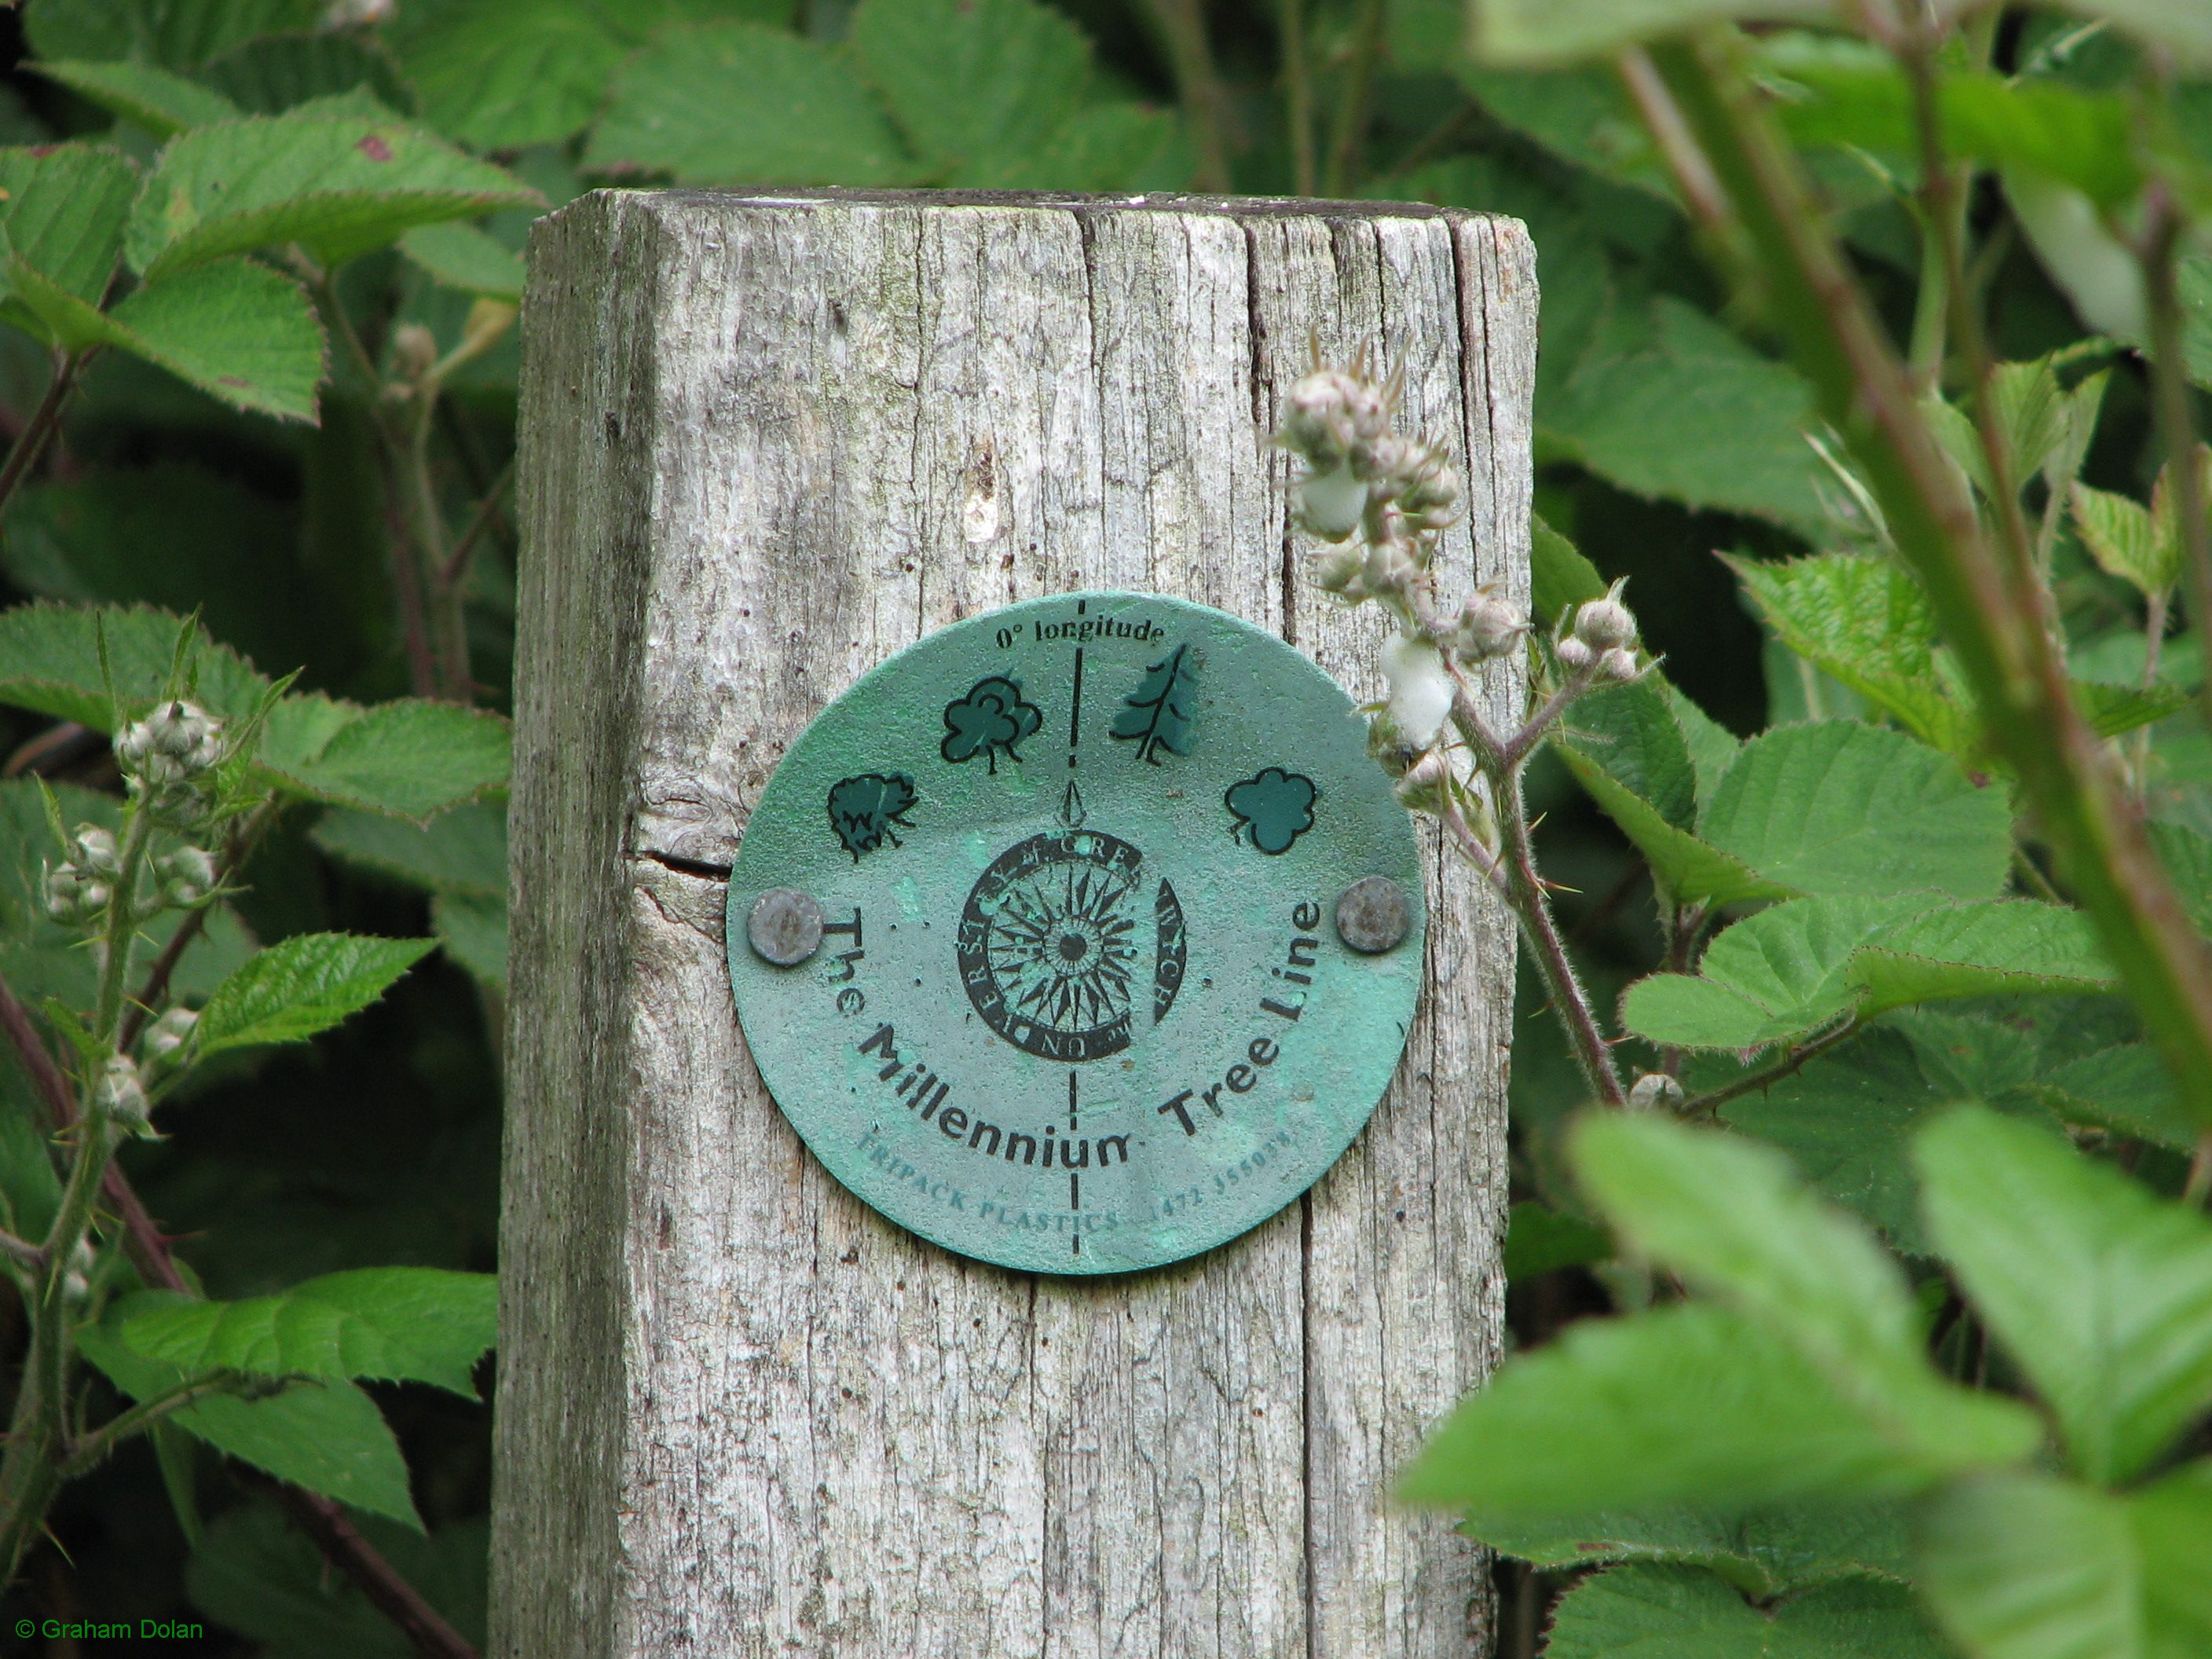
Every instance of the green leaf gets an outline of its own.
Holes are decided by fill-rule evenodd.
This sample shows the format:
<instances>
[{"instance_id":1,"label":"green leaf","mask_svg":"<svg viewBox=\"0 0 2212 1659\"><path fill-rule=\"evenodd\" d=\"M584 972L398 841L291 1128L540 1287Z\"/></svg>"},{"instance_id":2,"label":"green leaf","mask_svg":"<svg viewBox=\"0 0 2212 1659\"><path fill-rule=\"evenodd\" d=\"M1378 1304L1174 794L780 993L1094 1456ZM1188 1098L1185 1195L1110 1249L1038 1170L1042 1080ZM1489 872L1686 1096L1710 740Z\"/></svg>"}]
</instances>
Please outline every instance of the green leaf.
<instances>
[{"instance_id":1,"label":"green leaf","mask_svg":"<svg viewBox=\"0 0 2212 1659\"><path fill-rule=\"evenodd\" d=\"M410 1495L407 1468L392 1433L369 1397L349 1382L304 1383L259 1400L212 1395L179 1410L164 1420L227 1454L267 1473L366 1511L422 1529ZM78 1328L80 1352L126 1395L144 1400L184 1382L188 1373L173 1365L143 1358L131 1350L120 1334L123 1322L158 1306L190 1299L159 1291L129 1295L111 1305L100 1324Z\"/></svg>"},{"instance_id":2,"label":"green leaf","mask_svg":"<svg viewBox=\"0 0 2212 1659\"><path fill-rule=\"evenodd\" d=\"M125 246L132 268L150 277L188 265L271 245L296 242L325 264L334 264L394 240L412 227L538 203L538 194L501 169L472 158L397 120L294 113L197 129L170 141L131 214Z\"/></svg>"},{"instance_id":3,"label":"green leaf","mask_svg":"<svg viewBox=\"0 0 2212 1659\"><path fill-rule=\"evenodd\" d=\"M1883 896L1929 888L1966 899L1992 896L2002 890L2010 858L2010 812L2002 789L1977 787L1954 759L1899 732L1844 720L1778 727L1747 742L1719 784L1698 827L1701 838L1775 882L1807 894Z\"/></svg>"},{"instance_id":4,"label":"green leaf","mask_svg":"<svg viewBox=\"0 0 2212 1659\"><path fill-rule=\"evenodd\" d=\"M318 419L316 394L326 362L323 331L300 284L266 265L242 258L216 260L145 283L113 307L106 343L151 362L232 407L313 423Z\"/></svg>"},{"instance_id":5,"label":"green leaf","mask_svg":"<svg viewBox=\"0 0 2212 1659\"><path fill-rule=\"evenodd\" d=\"M2212 9L2198 3L2175 3L2175 0L2063 0L2063 9L2082 17L2106 21L2148 44L2166 47L2180 58L2201 68L2212 64Z\"/></svg>"},{"instance_id":6,"label":"green leaf","mask_svg":"<svg viewBox=\"0 0 2212 1659\"><path fill-rule=\"evenodd\" d=\"M2159 1200L2122 1173L2077 1154L2065 1140L1984 1111L1962 1109L1924 1130L1917 1150L1930 1231L1950 1259L1968 1295L2057 1419L2075 1468L2090 1480L2107 1485L2136 1474L2212 1401L2212 1223L2191 1208Z\"/></svg>"},{"instance_id":7,"label":"green leaf","mask_svg":"<svg viewBox=\"0 0 2212 1659\"><path fill-rule=\"evenodd\" d=\"M2186 688L2163 681L2147 687L2113 684L2075 678L2069 683L2073 696L2094 731L2100 737L2113 737L2163 720L2187 707L2193 699Z\"/></svg>"},{"instance_id":8,"label":"green leaf","mask_svg":"<svg viewBox=\"0 0 2212 1659\"><path fill-rule=\"evenodd\" d=\"M520 9L506 0L461 0L441 5L403 7L391 32L400 57L422 99L424 117L435 129L482 149L507 149L563 141L588 123L625 51L625 39L603 7L571 0L543 0Z\"/></svg>"},{"instance_id":9,"label":"green leaf","mask_svg":"<svg viewBox=\"0 0 2212 1659\"><path fill-rule=\"evenodd\" d=\"M173 70L188 70L257 35L319 27L326 9L318 0L65 0L65 3L29 7L26 31L36 57L46 59L142 59Z\"/></svg>"},{"instance_id":10,"label":"green leaf","mask_svg":"<svg viewBox=\"0 0 2212 1659\"><path fill-rule=\"evenodd\" d=\"M1695 1290L1722 1298L1800 1353L1868 1425L1876 1425L1899 1446L1976 1445L1997 1462L2026 1456L2041 1439L2038 1424L2016 1403L1957 1388L1935 1372L1926 1357L1917 1310L1895 1264L1863 1226L1806 1189L1779 1153L1737 1136L1687 1127L1657 1116L1610 1114L1583 1120L1571 1145L1578 1180L1626 1244L1677 1273Z\"/></svg>"},{"instance_id":11,"label":"green leaf","mask_svg":"<svg viewBox=\"0 0 2212 1659\"><path fill-rule=\"evenodd\" d=\"M1950 696L1935 665L1937 633L1934 616L1917 582L1893 559L1856 555L1827 554L1778 564L1728 558L1769 627L1789 648L1893 716L1921 739L1955 756L1974 748L1977 720Z\"/></svg>"},{"instance_id":12,"label":"green leaf","mask_svg":"<svg viewBox=\"0 0 2212 1659\"><path fill-rule=\"evenodd\" d=\"M2045 1073L2029 1087L2033 1095L2069 1121L2100 1127L2122 1137L2141 1139L2185 1154L2191 1152L2201 1137L2201 1127L2183 1105L2163 1061L2147 1043L2136 1042L2085 1055Z\"/></svg>"},{"instance_id":13,"label":"green leaf","mask_svg":"<svg viewBox=\"0 0 2212 1659\"><path fill-rule=\"evenodd\" d=\"M258 1642L267 1659L412 1659L416 1650L349 1577L331 1571L317 1547L265 1498L234 1506L213 1521L185 1569L185 1585L196 1607L210 1620ZM469 1642L484 1645L488 1522L483 1519L445 1525L426 1537L368 1518L360 1528L380 1556Z\"/></svg>"},{"instance_id":14,"label":"green leaf","mask_svg":"<svg viewBox=\"0 0 2212 1659\"><path fill-rule=\"evenodd\" d=\"M1496 65L1553 64L1607 55L1621 47L1733 18L1805 22L1831 17L1833 8L1820 0L1491 0L1472 13L1477 53Z\"/></svg>"},{"instance_id":15,"label":"green leaf","mask_svg":"<svg viewBox=\"0 0 2212 1659\"><path fill-rule=\"evenodd\" d=\"M302 1041L379 1000L392 983L433 946L428 939L387 939L337 933L296 934L257 954L218 986L199 1017L198 1050L205 1057L230 1048Z\"/></svg>"},{"instance_id":16,"label":"green leaf","mask_svg":"<svg viewBox=\"0 0 2212 1659\"><path fill-rule=\"evenodd\" d=\"M1723 903L1792 896L1794 890L1780 883L1766 880L1743 862L1709 845L1669 823L1664 814L1619 782L1597 763L1565 742L1556 751L1603 810L1644 856L1662 891L1676 901Z\"/></svg>"},{"instance_id":17,"label":"green leaf","mask_svg":"<svg viewBox=\"0 0 2212 1659\"><path fill-rule=\"evenodd\" d=\"M524 259L477 227L455 222L418 227L400 238L399 251L440 284L464 292L520 304L525 273Z\"/></svg>"},{"instance_id":18,"label":"green leaf","mask_svg":"<svg viewBox=\"0 0 2212 1659\"><path fill-rule=\"evenodd\" d=\"M885 184L903 181L912 171L890 123L842 58L818 44L757 25L728 22L669 32L629 59L616 78L607 108L590 138L586 163L593 168L633 167L669 173L681 184Z\"/></svg>"},{"instance_id":19,"label":"green leaf","mask_svg":"<svg viewBox=\"0 0 2212 1659\"><path fill-rule=\"evenodd\" d=\"M421 825L370 812L343 809L326 813L309 834L315 844L330 856L431 893L502 897L507 884L507 847L505 809L501 803L487 802L458 806Z\"/></svg>"},{"instance_id":20,"label":"green leaf","mask_svg":"<svg viewBox=\"0 0 2212 1659\"><path fill-rule=\"evenodd\" d=\"M850 23L850 40L862 69L883 94L897 124L938 178L969 184L1018 162L1064 127L1082 104L1091 76L1090 44L1066 14L1032 0L862 0Z\"/></svg>"},{"instance_id":21,"label":"green leaf","mask_svg":"<svg viewBox=\"0 0 2212 1659\"><path fill-rule=\"evenodd\" d=\"M961 183L977 188L1043 190L1055 191L1133 191L1186 187L1193 163L1179 124L1172 113L1126 101L1096 105L1077 112L1042 144L1001 152L962 170Z\"/></svg>"},{"instance_id":22,"label":"green leaf","mask_svg":"<svg viewBox=\"0 0 2212 1659\"><path fill-rule=\"evenodd\" d=\"M1573 1216L1562 1214L1529 1200L1512 1205L1503 1261L1509 1280L1517 1280L1562 1267L1586 1265L1607 1260L1613 1255L1613 1243L1604 1231Z\"/></svg>"},{"instance_id":23,"label":"green leaf","mask_svg":"<svg viewBox=\"0 0 2212 1659\"><path fill-rule=\"evenodd\" d=\"M1649 679L1593 691L1576 704L1571 717L1574 746L1676 828L1688 831L1695 822L1698 802L1697 777L1686 738L1663 686Z\"/></svg>"},{"instance_id":24,"label":"green leaf","mask_svg":"<svg viewBox=\"0 0 2212 1659\"><path fill-rule=\"evenodd\" d=\"M2181 574L2184 551L2177 524L2158 525L2150 510L2130 498L2076 483L2070 501L2075 523L2083 544L2103 570L2128 581L2146 595L2168 592Z\"/></svg>"},{"instance_id":25,"label":"green leaf","mask_svg":"<svg viewBox=\"0 0 2212 1659\"><path fill-rule=\"evenodd\" d=\"M98 106L161 138L191 127L236 118L240 112L225 96L194 81L149 64L64 62L33 63L25 66L67 87Z\"/></svg>"},{"instance_id":26,"label":"green leaf","mask_svg":"<svg viewBox=\"0 0 2212 1659\"><path fill-rule=\"evenodd\" d=\"M1570 1567L1628 1562L1665 1562L1705 1568L1748 1595L1768 1601L1788 1591L1843 1578L1883 1577L1904 1583L1910 1574L1910 1540L1905 1512L1895 1504L1863 1503L1846 1505L1810 1504L1728 1513L1679 1506L1645 1508L1632 1514L1577 1516L1571 1522L1484 1532L1482 1540L1507 1553L1548 1567Z\"/></svg>"},{"instance_id":27,"label":"green leaf","mask_svg":"<svg viewBox=\"0 0 2212 1659\"><path fill-rule=\"evenodd\" d=\"M2212 1467L2199 1462L2130 1498L2116 1498L2044 1474L2006 1474L1963 1483L1936 1498L1925 1518L1920 1582L1939 1619L1974 1659L2193 1659L2212 1648L2212 1580L2203 1570L2212 1540Z\"/></svg>"},{"instance_id":28,"label":"green leaf","mask_svg":"<svg viewBox=\"0 0 2212 1659\"><path fill-rule=\"evenodd\" d=\"M2064 181L2104 206L2117 207L2136 195L2143 181L2129 102L2118 94L2086 91L2049 81L2011 81L1993 72L1948 68L1938 72L1936 106L1945 145L1952 155L1990 166L2027 168ZM1799 143L1838 145L1917 159L1920 145L1912 87L1897 58L1868 43L1790 32L1773 37L1760 53L1762 66L1778 78L1784 125ZM2046 447L2014 449L2023 478L2039 470Z\"/></svg>"},{"instance_id":29,"label":"green leaf","mask_svg":"<svg viewBox=\"0 0 2212 1659\"><path fill-rule=\"evenodd\" d=\"M1677 722L1682 732L1692 759L1698 802L1710 800L1721 778L1741 751L1741 740L1709 716L1697 704L1674 687L1662 682Z\"/></svg>"},{"instance_id":30,"label":"green leaf","mask_svg":"<svg viewBox=\"0 0 2212 1659\"><path fill-rule=\"evenodd\" d=\"M40 337L73 349L103 342L96 316L116 268L123 228L139 182L135 167L120 153L108 149L74 143L31 149L0 148L0 224L12 295L0 314Z\"/></svg>"},{"instance_id":31,"label":"green leaf","mask_svg":"<svg viewBox=\"0 0 2212 1659\"><path fill-rule=\"evenodd\" d=\"M282 788L309 798L421 821L507 785L511 765L511 726L498 714L427 700L401 699L363 707L312 695L287 696L271 713L259 763Z\"/></svg>"},{"instance_id":32,"label":"green leaf","mask_svg":"<svg viewBox=\"0 0 2212 1659\"><path fill-rule=\"evenodd\" d=\"M199 78L249 114L276 114L295 110L388 119L412 109L415 105L396 62L374 37L354 31L327 30L264 36L242 44L211 60L199 72Z\"/></svg>"},{"instance_id":33,"label":"green leaf","mask_svg":"<svg viewBox=\"0 0 2212 1659\"><path fill-rule=\"evenodd\" d=\"M432 923L441 948L484 987L496 994L505 994L508 971L507 909L502 895L442 894L433 902Z\"/></svg>"},{"instance_id":34,"label":"green leaf","mask_svg":"<svg viewBox=\"0 0 2212 1659\"><path fill-rule=\"evenodd\" d=\"M1725 930L1709 948L1696 975L1662 974L1637 982L1623 1000L1623 1019L1630 1029L1657 1043L1747 1051L1825 1026L1848 1012L1862 1020L1909 1004L1992 994L2075 993L2111 984L2114 977L2085 918L2070 909L2022 899L1931 908L1931 898L1902 896L1889 900L1829 899L1794 902L1759 913Z\"/></svg>"},{"instance_id":35,"label":"green leaf","mask_svg":"<svg viewBox=\"0 0 2212 1659\"><path fill-rule=\"evenodd\" d=\"M397 1266L324 1274L278 1294L236 1302L184 1301L146 1310L123 1323L121 1335L135 1353L192 1370L226 1370L263 1375L424 1382L471 1399L477 1398L471 1374L477 1360L497 1340L497 1290L493 1275Z\"/></svg>"},{"instance_id":36,"label":"green leaf","mask_svg":"<svg viewBox=\"0 0 2212 1659\"><path fill-rule=\"evenodd\" d=\"M0 611L0 702L106 732L114 729L100 659L99 636L104 629L108 665L125 720L140 719L162 693L173 665L182 617L143 607L86 608L38 603ZM203 633L192 654L197 677L192 690L194 699L219 716L237 717L250 714L267 691L267 684L235 654L206 640Z\"/></svg>"},{"instance_id":37,"label":"green leaf","mask_svg":"<svg viewBox=\"0 0 2212 1659\"><path fill-rule=\"evenodd\" d=\"M1462 1402L1412 1465L1400 1494L1411 1502L1464 1510L1478 1537L1540 1522L1680 1502L1729 1512L1810 1498L1838 1503L1905 1495L1972 1468L2012 1462L2033 1444L2033 1425L2001 1409L1975 1415L1976 1432L1905 1419L1869 1420L1822 1370L1765 1328L1719 1307L1684 1304L1647 1315L1580 1321L1549 1346L1510 1358L1483 1390Z\"/></svg>"},{"instance_id":38,"label":"green leaf","mask_svg":"<svg viewBox=\"0 0 2212 1659\"><path fill-rule=\"evenodd\" d=\"M1874 1580L1847 1580L1814 1589L1766 1607L1754 1607L1723 1580L1697 1567L1631 1564L1585 1578L1565 1595L1556 1608L1545 1651L1546 1659L1852 1659L1860 1655L1881 1655L1883 1659L1944 1659L1948 1651L1905 1586Z\"/></svg>"},{"instance_id":39,"label":"green leaf","mask_svg":"<svg viewBox=\"0 0 2212 1659\"><path fill-rule=\"evenodd\" d=\"M2212 933L2212 838L2181 825L2160 823L2148 826L2154 847L2188 910L2191 922L2200 933Z\"/></svg>"},{"instance_id":40,"label":"green leaf","mask_svg":"<svg viewBox=\"0 0 2212 1659\"><path fill-rule=\"evenodd\" d=\"M1548 445L1632 492L1759 516L1802 532L1816 532L1827 524L1814 455L1801 434L1812 418L1811 392L1790 368L1752 349L1708 315L1668 295L1613 307L1601 322L1595 340L1543 400L1539 417Z\"/></svg>"},{"instance_id":41,"label":"green leaf","mask_svg":"<svg viewBox=\"0 0 2212 1659\"><path fill-rule=\"evenodd\" d=\"M1530 564L1532 611L1540 622L1553 626L1570 608L1601 597L1608 586L1595 568L1569 539L1537 516L1532 520Z\"/></svg>"}]
</instances>

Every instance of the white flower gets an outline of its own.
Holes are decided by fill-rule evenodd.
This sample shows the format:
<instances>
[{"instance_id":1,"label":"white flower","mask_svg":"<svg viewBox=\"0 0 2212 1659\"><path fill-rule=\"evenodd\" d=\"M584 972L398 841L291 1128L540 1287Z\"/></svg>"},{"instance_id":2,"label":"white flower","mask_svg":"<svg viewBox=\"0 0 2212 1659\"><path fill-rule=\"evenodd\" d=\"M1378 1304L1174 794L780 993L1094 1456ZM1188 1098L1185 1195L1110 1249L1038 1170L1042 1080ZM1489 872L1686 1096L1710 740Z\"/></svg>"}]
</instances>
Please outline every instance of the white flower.
<instances>
[{"instance_id":1,"label":"white flower","mask_svg":"<svg viewBox=\"0 0 2212 1659\"><path fill-rule=\"evenodd\" d=\"M1348 464L1305 478L1299 486L1299 509L1302 526L1312 533L1331 541L1341 541L1358 527L1367 502L1367 486L1354 476Z\"/></svg>"},{"instance_id":2,"label":"white flower","mask_svg":"<svg viewBox=\"0 0 2212 1659\"><path fill-rule=\"evenodd\" d=\"M1390 687L1389 710L1392 720L1410 746L1424 750L1433 744L1452 708L1455 687L1437 647L1395 635L1382 650L1382 665Z\"/></svg>"}]
</instances>

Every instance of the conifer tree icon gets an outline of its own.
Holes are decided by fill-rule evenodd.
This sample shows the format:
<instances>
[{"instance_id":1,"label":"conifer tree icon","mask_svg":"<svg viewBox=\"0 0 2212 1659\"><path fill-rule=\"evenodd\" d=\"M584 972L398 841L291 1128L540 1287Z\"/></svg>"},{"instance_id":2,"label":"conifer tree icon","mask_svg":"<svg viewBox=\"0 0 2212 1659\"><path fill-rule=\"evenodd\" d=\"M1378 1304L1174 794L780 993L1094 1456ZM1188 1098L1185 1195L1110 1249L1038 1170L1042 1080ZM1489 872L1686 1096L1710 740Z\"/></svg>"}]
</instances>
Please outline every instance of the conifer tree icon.
<instances>
[{"instance_id":1,"label":"conifer tree icon","mask_svg":"<svg viewBox=\"0 0 2212 1659\"><path fill-rule=\"evenodd\" d=\"M1109 729L1113 738L1135 742L1139 757L1158 766L1160 749L1178 756L1188 754L1195 703L1195 664L1188 645L1177 647L1170 657L1151 665L1136 691L1127 697Z\"/></svg>"}]
</instances>

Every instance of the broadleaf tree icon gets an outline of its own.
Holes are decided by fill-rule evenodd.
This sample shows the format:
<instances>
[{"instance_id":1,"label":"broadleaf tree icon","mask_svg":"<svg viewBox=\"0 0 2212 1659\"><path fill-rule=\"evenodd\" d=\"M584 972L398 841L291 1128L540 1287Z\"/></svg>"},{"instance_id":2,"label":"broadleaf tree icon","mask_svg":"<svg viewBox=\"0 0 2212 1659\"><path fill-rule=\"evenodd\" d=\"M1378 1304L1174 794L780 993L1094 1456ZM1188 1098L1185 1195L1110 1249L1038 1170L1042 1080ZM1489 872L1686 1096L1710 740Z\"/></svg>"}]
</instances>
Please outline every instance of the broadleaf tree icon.
<instances>
[{"instance_id":1,"label":"broadleaf tree icon","mask_svg":"<svg viewBox=\"0 0 2212 1659\"><path fill-rule=\"evenodd\" d=\"M1310 778L1270 766L1251 778L1231 786L1224 794L1224 804L1237 822L1231 832L1267 855L1279 855L1314 824L1313 807L1320 793Z\"/></svg>"},{"instance_id":2,"label":"broadleaf tree icon","mask_svg":"<svg viewBox=\"0 0 2212 1659\"><path fill-rule=\"evenodd\" d=\"M1001 752L1019 763L1021 758L1016 745L1041 728L1042 719L1041 709L1022 699L1020 686L1004 677L990 677L978 682L966 695L947 705L943 714L946 732L940 747L945 760L959 764L982 755L991 774L995 775L997 759Z\"/></svg>"}]
</instances>

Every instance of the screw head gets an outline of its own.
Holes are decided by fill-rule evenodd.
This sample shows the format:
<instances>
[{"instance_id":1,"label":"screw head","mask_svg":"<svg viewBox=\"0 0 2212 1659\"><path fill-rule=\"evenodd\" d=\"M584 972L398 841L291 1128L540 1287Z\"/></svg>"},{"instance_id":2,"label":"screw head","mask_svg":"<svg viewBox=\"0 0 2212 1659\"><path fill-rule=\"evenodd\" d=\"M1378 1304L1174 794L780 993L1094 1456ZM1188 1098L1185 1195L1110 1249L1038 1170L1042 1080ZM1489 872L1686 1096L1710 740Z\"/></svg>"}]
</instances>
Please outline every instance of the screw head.
<instances>
[{"instance_id":1,"label":"screw head","mask_svg":"<svg viewBox=\"0 0 2212 1659\"><path fill-rule=\"evenodd\" d=\"M1402 942L1410 930L1411 910L1401 885L1389 878L1376 874L1356 881L1342 891L1334 908L1334 922L1340 939L1352 949L1364 954L1385 953Z\"/></svg>"},{"instance_id":2,"label":"screw head","mask_svg":"<svg viewBox=\"0 0 2212 1659\"><path fill-rule=\"evenodd\" d=\"M810 959L819 948L823 934L823 914L817 900L808 893L788 887L766 890L756 900L747 918L747 939L756 954L773 965L787 968Z\"/></svg>"}]
</instances>

